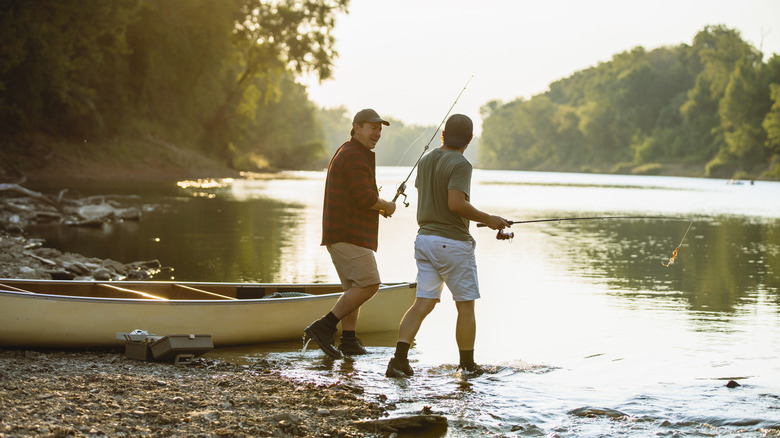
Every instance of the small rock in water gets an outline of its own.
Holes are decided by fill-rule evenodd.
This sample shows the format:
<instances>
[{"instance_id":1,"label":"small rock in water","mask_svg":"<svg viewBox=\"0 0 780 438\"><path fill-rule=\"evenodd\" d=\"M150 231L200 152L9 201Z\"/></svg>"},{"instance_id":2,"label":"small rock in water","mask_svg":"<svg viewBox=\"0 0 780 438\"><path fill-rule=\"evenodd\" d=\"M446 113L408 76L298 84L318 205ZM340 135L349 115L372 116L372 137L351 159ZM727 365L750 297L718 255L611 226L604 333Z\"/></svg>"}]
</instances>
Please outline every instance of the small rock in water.
<instances>
[{"instance_id":1,"label":"small rock in water","mask_svg":"<svg viewBox=\"0 0 780 438\"><path fill-rule=\"evenodd\" d=\"M741 386L739 383L733 380L729 380L726 385L729 388L735 388Z\"/></svg>"}]
</instances>

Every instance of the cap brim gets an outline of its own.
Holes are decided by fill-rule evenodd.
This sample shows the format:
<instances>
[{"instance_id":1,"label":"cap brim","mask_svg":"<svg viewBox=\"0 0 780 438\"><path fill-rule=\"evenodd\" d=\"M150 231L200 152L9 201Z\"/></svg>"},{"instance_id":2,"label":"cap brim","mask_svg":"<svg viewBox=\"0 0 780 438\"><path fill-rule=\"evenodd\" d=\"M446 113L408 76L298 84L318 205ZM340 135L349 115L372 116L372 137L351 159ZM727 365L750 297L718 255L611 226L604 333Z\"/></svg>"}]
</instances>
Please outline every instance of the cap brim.
<instances>
[{"instance_id":1,"label":"cap brim","mask_svg":"<svg viewBox=\"0 0 780 438\"><path fill-rule=\"evenodd\" d=\"M379 118L373 118L371 119L366 119L365 122L376 123L381 123L384 125L389 126L390 124L389 122L383 119Z\"/></svg>"}]
</instances>

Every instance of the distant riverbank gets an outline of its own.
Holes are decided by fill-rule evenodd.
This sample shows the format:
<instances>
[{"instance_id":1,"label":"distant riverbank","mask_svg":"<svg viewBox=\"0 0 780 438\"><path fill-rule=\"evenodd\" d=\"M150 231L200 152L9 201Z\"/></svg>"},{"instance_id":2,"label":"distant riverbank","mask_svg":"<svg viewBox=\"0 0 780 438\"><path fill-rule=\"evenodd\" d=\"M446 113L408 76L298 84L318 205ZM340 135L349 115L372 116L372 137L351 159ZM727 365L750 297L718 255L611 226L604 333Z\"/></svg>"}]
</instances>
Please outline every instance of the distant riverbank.
<instances>
[{"instance_id":1,"label":"distant riverbank","mask_svg":"<svg viewBox=\"0 0 780 438\"><path fill-rule=\"evenodd\" d=\"M23 182L92 181L126 181L173 182L188 179L234 177L240 177L240 171L231 168L214 157L193 149L177 145L148 134L145 139L131 139L113 140L101 143L85 140L79 143L58 141L42 136L33 136L22 140L4 141L0 148L0 182ZM700 166L682 163L654 165L618 173L667 176L705 177ZM572 169L547 169L551 172L568 172ZM474 166L479 169L479 162Z\"/></svg>"},{"instance_id":2,"label":"distant riverbank","mask_svg":"<svg viewBox=\"0 0 780 438\"><path fill-rule=\"evenodd\" d=\"M32 136L22 139L4 139L0 152L0 182L21 183L25 182L82 180L87 181L177 181L182 179L238 176L239 172L216 159L193 149L182 147L148 134L145 139L117 139L102 143L85 140L78 142L55 141L44 136Z\"/></svg>"}]
</instances>

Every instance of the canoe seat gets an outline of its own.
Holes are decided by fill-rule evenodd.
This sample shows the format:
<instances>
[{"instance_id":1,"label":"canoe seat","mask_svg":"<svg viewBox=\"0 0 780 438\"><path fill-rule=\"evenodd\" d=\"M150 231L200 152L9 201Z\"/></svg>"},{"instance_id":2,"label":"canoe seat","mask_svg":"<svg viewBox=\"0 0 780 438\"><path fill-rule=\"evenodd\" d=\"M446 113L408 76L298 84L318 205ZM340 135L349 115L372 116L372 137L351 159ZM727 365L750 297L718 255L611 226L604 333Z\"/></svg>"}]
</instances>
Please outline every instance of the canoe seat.
<instances>
[{"instance_id":1,"label":"canoe seat","mask_svg":"<svg viewBox=\"0 0 780 438\"><path fill-rule=\"evenodd\" d=\"M24 293L33 294L33 292L16 287L0 283L0 288L3 288L8 291L19 292Z\"/></svg>"},{"instance_id":2,"label":"canoe seat","mask_svg":"<svg viewBox=\"0 0 780 438\"><path fill-rule=\"evenodd\" d=\"M237 300L237 298L231 297L224 295L196 288L187 285L177 284L173 284L174 287L189 291L198 294L208 296L209 298L213 298L227 300Z\"/></svg>"},{"instance_id":3,"label":"canoe seat","mask_svg":"<svg viewBox=\"0 0 780 438\"><path fill-rule=\"evenodd\" d=\"M109 289L116 292L128 294L147 299L163 301L168 301L166 298L154 295L144 292L126 288L102 283L96 285L103 288Z\"/></svg>"}]
</instances>

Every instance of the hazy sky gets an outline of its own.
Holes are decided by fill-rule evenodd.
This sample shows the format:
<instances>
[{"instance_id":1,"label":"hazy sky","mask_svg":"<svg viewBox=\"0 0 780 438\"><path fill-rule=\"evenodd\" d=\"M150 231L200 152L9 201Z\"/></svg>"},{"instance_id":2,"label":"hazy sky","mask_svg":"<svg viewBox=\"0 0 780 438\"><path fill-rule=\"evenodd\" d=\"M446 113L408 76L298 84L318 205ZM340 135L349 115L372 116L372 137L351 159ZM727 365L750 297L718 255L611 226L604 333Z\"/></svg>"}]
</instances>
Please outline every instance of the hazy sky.
<instances>
[{"instance_id":1,"label":"hazy sky","mask_svg":"<svg viewBox=\"0 0 780 438\"><path fill-rule=\"evenodd\" d=\"M470 77L474 77L453 111L469 115L480 126L479 108L490 100L510 101L520 97L527 98L546 91L550 83L580 70L611 59L612 55L640 46L649 49L692 42L695 34L707 25L723 24L740 32L744 40L763 49L764 54L780 53L780 0L644 0L532 0L351 0L348 14L338 17L335 30L337 57L333 77L320 85L314 81L308 84L310 97L322 107L345 106L351 114L365 107L373 107L380 115L402 120L405 124L438 125Z\"/></svg>"}]
</instances>

